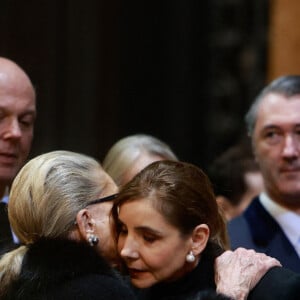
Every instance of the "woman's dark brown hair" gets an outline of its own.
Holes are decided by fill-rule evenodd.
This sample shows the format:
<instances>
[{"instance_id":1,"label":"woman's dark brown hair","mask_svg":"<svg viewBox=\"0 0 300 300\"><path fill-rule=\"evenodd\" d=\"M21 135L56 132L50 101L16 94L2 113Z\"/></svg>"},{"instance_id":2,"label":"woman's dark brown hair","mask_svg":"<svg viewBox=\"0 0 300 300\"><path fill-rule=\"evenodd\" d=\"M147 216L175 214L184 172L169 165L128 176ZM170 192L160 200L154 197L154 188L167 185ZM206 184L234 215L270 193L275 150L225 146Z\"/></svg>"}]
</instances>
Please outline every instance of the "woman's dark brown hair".
<instances>
[{"instance_id":1,"label":"woman's dark brown hair","mask_svg":"<svg viewBox=\"0 0 300 300\"><path fill-rule=\"evenodd\" d=\"M228 240L225 222L217 204L210 180L204 172L198 167L190 163L164 160L155 162L146 167L121 189L119 194L115 201L112 212L115 224L118 224L118 211L120 206L126 202L141 199L151 201L152 206L165 217L168 222L177 228L183 235L191 233L196 226L200 224L207 224L210 230L210 236L209 241L214 242L226 250L228 247Z\"/></svg>"}]
</instances>

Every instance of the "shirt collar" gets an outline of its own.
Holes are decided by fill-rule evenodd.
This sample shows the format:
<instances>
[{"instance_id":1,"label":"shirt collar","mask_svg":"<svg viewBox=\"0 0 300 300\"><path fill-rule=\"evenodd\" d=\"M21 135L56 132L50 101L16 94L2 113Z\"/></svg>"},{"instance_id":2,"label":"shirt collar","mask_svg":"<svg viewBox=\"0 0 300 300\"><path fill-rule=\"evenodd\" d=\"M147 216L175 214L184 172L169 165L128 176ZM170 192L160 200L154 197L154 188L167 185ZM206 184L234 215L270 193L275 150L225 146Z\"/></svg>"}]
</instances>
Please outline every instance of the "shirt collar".
<instances>
[{"instance_id":1,"label":"shirt collar","mask_svg":"<svg viewBox=\"0 0 300 300\"><path fill-rule=\"evenodd\" d=\"M1 202L6 203L7 205L8 201L8 195L7 195L3 196L3 197L0 201Z\"/></svg>"},{"instance_id":2,"label":"shirt collar","mask_svg":"<svg viewBox=\"0 0 300 300\"><path fill-rule=\"evenodd\" d=\"M259 198L262 205L277 222L291 243L294 247L300 258L300 215L280 205L272 200L265 192L260 194Z\"/></svg>"},{"instance_id":3,"label":"shirt collar","mask_svg":"<svg viewBox=\"0 0 300 300\"><path fill-rule=\"evenodd\" d=\"M7 205L9 198L9 188L7 187L6 186L5 191L3 196L0 200L0 202L6 203Z\"/></svg>"}]
</instances>

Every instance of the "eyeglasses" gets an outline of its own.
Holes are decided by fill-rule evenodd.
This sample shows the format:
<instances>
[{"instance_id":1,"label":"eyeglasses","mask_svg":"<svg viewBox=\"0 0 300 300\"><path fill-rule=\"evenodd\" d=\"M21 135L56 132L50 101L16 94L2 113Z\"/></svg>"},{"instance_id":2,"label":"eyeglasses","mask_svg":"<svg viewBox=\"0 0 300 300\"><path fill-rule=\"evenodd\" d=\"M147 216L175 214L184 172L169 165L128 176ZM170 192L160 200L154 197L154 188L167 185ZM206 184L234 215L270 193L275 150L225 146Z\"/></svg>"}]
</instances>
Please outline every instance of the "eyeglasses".
<instances>
[{"instance_id":1,"label":"eyeglasses","mask_svg":"<svg viewBox=\"0 0 300 300\"><path fill-rule=\"evenodd\" d=\"M89 202L88 202L86 206L93 205L93 204L97 204L110 201L114 200L118 195L118 193L114 194L101 198L93 200Z\"/></svg>"},{"instance_id":2,"label":"eyeglasses","mask_svg":"<svg viewBox=\"0 0 300 300\"><path fill-rule=\"evenodd\" d=\"M86 203L86 207L90 205L92 205L106 202L114 200L118 195L118 193L114 194L101 198L96 199ZM73 225L77 225L77 221L75 220L73 223Z\"/></svg>"}]
</instances>

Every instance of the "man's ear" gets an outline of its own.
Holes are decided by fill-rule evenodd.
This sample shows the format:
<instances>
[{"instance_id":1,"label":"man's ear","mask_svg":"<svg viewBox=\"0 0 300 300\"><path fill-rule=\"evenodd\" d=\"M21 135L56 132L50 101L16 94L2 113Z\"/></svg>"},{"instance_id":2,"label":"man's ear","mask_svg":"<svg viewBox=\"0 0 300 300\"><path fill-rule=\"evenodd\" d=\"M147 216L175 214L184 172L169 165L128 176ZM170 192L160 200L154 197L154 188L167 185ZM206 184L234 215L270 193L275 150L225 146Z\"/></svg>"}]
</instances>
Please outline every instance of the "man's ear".
<instances>
[{"instance_id":1,"label":"man's ear","mask_svg":"<svg viewBox=\"0 0 300 300\"><path fill-rule=\"evenodd\" d=\"M207 224L201 224L197 226L196 226L192 234L192 249L191 249L194 255L199 255L205 248L207 244L209 237L210 232L209 228Z\"/></svg>"},{"instance_id":2,"label":"man's ear","mask_svg":"<svg viewBox=\"0 0 300 300\"><path fill-rule=\"evenodd\" d=\"M76 216L76 221L81 237L85 239L86 240L88 239L88 235L94 232L95 228L95 222L90 213L87 209L83 209L79 211Z\"/></svg>"},{"instance_id":3,"label":"man's ear","mask_svg":"<svg viewBox=\"0 0 300 300\"><path fill-rule=\"evenodd\" d=\"M254 138L254 133L251 133L253 134L248 136L251 138L251 146L252 152L254 159L254 160L257 164L258 162L257 156L255 143Z\"/></svg>"}]
</instances>

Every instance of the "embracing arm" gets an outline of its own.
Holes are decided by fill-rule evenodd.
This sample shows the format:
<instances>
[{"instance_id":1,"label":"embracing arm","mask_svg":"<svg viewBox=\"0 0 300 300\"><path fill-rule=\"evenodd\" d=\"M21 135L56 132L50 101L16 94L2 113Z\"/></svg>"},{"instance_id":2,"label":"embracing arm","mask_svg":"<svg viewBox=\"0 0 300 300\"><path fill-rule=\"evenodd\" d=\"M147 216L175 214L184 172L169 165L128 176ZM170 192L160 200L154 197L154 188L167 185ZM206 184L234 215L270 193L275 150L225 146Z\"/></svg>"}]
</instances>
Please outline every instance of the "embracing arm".
<instances>
[{"instance_id":1,"label":"embracing arm","mask_svg":"<svg viewBox=\"0 0 300 300\"><path fill-rule=\"evenodd\" d=\"M276 259L266 255L266 254L256 252L253 250L248 250L243 248L239 248L234 251L226 251L215 260L215 280L217 288L217 292L224 294L234 299L239 300L247 299L249 293L270 268L277 266L281 266L280 262Z\"/></svg>"}]
</instances>

